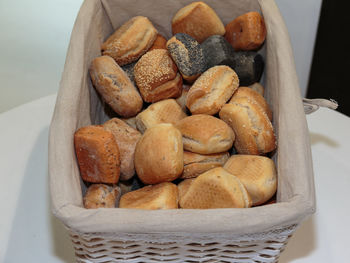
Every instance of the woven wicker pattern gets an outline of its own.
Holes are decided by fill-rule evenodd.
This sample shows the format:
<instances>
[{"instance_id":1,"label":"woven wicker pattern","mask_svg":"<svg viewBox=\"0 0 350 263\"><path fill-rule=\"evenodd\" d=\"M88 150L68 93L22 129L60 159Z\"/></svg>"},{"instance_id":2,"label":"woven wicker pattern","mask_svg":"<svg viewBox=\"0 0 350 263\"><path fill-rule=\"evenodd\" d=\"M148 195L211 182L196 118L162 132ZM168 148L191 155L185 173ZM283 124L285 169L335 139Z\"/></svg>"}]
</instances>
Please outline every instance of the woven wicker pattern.
<instances>
[{"instance_id":1,"label":"woven wicker pattern","mask_svg":"<svg viewBox=\"0 0 350 263\"><path fill-rule=\"evenodd\" d=\"M240 263L255 262L268 263L277 262L280 254L284 249L296 226L294 225L277 232L270 232L257 238L270 237L266 239L250 240L244 237L234 238L231 240L221 240L217 238L213 241L187 242L154 242L147 240L126 240L125 236L118 240L118 236L107 238L103 235L96 234L86 235L80 235L71 231L70 234L75 250L77 262L125 262L129 263L140 262L235 262Z\"/></svg>"}]
</instances>

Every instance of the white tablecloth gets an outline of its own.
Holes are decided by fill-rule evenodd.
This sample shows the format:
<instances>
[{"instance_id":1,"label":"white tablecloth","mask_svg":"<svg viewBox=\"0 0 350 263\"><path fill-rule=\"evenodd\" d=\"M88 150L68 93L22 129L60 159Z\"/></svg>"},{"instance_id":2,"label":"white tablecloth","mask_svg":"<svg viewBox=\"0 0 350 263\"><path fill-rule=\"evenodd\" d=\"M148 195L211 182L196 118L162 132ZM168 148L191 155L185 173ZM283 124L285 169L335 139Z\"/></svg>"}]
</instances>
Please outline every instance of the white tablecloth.
<instances>
[{"instance_id":1,"label":"white tablecloth","mask_svg":"<svg viewBox=\"0 0 350 263\"><path fill-rule=\"evenodd\" d=\"M67 233L60 221L52 216L50 210L50 201L48 189L48 149L48 131L56 96L52 95L21 106L0 115L0 183L0 262L74 262L74 252ZM347 251L350 229L348 224L350 220L350 212L348 200L350 189L350 142L349 138L350 126L350 118L337 112L326 109L321 109L307 117L311 138L314 167L317 202L317 211L313 216L303 223L293 236L280 259L280 263L292 262L296 263L349 262Z\"/></svg>"}]
</instances>

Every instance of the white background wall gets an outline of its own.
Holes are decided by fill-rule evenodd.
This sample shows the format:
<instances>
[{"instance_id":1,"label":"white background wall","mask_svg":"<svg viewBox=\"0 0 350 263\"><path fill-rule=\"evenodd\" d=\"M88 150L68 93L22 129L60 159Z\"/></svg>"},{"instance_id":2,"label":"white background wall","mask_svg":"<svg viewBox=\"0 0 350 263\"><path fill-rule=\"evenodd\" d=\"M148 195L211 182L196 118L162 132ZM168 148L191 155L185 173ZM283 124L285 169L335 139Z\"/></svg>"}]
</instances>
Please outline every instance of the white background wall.
<instances>
[{"instance_id":1,"label":"white background wall","mask_svg":"<svg viewBox=\"0 0 350 263\"><path fill-rule=\"evenodd\" d=\"M69 41L70 35L77 13L82 2L81 0L38 0L34 1L22 0L0 0L0 113L16 106L53 93L57 92L61 74L64 66L65 56Z\"/></svg>"},{"instance_id":2,"label":"white background wall","mask_svg":"<svg viewBox=\"0 0 350 263\"><path fill-rule=\"evenodd\" d=\"M0 0L0 113L19 105L50 94L57 92L60 79L63 68L71 31L82 0L52 0L48 1L40 0L33 1L19 0L14 1L8 0ZM291 38L300 85L303 96L306 91L319 15L321 0L276 0L285 19Z\"/></svg>"}]
</instances>

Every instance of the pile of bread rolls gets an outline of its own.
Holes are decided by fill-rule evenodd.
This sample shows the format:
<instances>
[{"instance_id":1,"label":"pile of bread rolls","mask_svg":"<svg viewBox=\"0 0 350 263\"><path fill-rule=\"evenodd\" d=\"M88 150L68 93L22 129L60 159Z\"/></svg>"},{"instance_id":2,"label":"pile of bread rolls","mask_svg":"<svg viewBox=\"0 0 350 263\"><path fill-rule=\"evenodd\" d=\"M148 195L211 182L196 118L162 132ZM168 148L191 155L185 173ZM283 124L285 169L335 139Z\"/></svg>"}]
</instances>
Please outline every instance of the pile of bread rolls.
<instances>
[{"instance_id":1,"label":"pile of bread rolls","mask_svg":"<svg viewBox=\"0 0 350 263\"><path fill-rule=\"evenodd\" d=\"M270 203L277 189L276 169L274 163L269 157L276 148L276 141L272 122L272 111L263 96L265 88L259 83L264 67L264 59L258 52L264 42L266 35L264 20L258 12L249 12L236 17L225 26L213 9L203 2L194 2L177 11L171 22L173 36L168 40L160 34L148 18L141 16L133 17L114 32L101 46L101 56L94 59L89 70L92 82L104 102L114 110L117 116L100 125L93 125L80 128L74 133L74 145L81 177L88 187L83 199L85 208L105 208L166 209L186 208L197 209L220 208L245 208Z\"/></svg>"}]
</instances>

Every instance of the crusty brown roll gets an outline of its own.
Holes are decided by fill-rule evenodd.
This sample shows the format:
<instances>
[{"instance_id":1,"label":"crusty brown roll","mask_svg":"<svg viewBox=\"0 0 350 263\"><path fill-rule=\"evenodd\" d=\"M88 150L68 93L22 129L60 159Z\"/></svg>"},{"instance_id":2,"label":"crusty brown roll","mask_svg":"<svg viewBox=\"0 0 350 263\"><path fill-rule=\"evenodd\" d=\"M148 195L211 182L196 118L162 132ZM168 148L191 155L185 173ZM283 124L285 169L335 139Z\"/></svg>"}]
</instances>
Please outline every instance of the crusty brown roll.
<instances>
[{"instance_id":1,"label":"crusty brown roll","mask_svg":"<svg viewBox=\"0 0 350 263\"><path fill-rule=\"evenodd\" d=\"M229 103L231 103L236 99L240 97L246 97L254 101L261 106L261 107L267 115L270 120L272 120L272 112L268 104L262 95L256 91L251 88L247 87L239 87L232 97Z\"/></svg>"},{"instance_id":2,"label":"crusty brown roll","mask_svg":"<svg viewBox=\"0 0 350 263\"><path fill-rule=\"evenodd\" d=\"M160 34L158 34L157 37L152 46L149 50L149 51L155 49L166 49L166 45L167 39L163 36Z\"/></svg>"},{"instance_id":3,"label":"crusty brown roll","mask_svg":"<svg viewBox=\"0 0 350 263\"><path fill-rule=\"evenodd\" d=\"M140 113L136 116L136 124L138 129L142 134L147 129L161 123L169 123L174 124L187 116L182 110L180 106L176 102L174 99L166 99L168 100L163 100L152 104L145 110Z\"/></svg>"},{"instance_id":4,"label":"crusty brown roll","mask_svg":"<svg viewBox=\"0 0 350 263\"><path fill-rule=\"evenodd\" d=\"M210 36L215 35L225 35L225 28L222 22L218 16L213 9L203 2L194 2L180 9L175 15L172 20L172 30L173 34L181 33L185 33L193 37L200 43L202 42Z\"/></svg>"},{"instance_id":5,"label":"crusty brown roll","mask_svg":"<svg viewBox=\"0 0 350 263\"><path fill-rule=\"evenodd\" d=\"M119 198L121 194L119 187L112 187L107 185L101 184L92 184L87 190L85 194L83 199L83 203L84 207L88 209L103 208L115 208L116 206L117 201Z\"/></svg>"},{"instance_id":6,"label":"crusty brown roll","mask_svg":"<svg viewBox=\"0 0 350 263\"><path fill-rule=\"evenodd\" d=\"M233 94L239 86L239 80L237 74L231 68L227 66L222 65L220 66L215 66L211 68L205 72L197 79L188 92L186 104L187 108L189 108L192 114L204 114L213 115L219 112L223 105L231 98Z\"/></svg>"},{"instance_id":7,"label":"crusty brown roll","mask_svg":"<svg viewBox=\"0 0 350 263\"><path fill-rule=\"evenodd\" d=\"M188 178L190 179L186 179L182 181L178 184L179 197L179 201L184 197L188 190L190 186L196 178Z\"/></svg>"},{"instance_id":8,"label":"crusty brown roll","mask_svg":"<svg viewBox=\"0 0 350 263\"><path fill-rule=\"evenodd\" d=\"M134 74L135 80L140 91L143 99L147 102L155 102L164 99L180 96L181 92L182 82L181 76L177 75L177 68L175 64L171 58L167 50L161 49L155 49L148 52L139 59L134 68Z\"/></svg>"},{"instance_id":9,"label":"crusty brown roll","mask_svg":"<svg viewBox=\"0 0 350 263\"><path fill-rule=\"evenodd\" d=\"M116 62L121 66L135 61L143 55L152 46L154 42L157 37L157 31L153 25L148 18L141 16L137 16L132 18L125 23L119 28L102 44L101 49L103 55L107 55L113 57Z\"/></svg>"},{"instance_id":10,"label":"crusty brown roll","mask_svg":"<svg viewBox=\"0 0 350 263\"><path fill-rule=\"evenodd\" d=\"M224 168L225 170L239 178L247 190L252 200L254 206L262 204L269 200L275 193L277 189L277 178L275 166L273 161L269 158L263 156L249 155L238 155L240 154L231 156L229 160L225 163Z\"/></svg>"},{"instance_id":11,"label":"crusty brown roll","mask_svg":"<svg viewBox=\"0 0 350 263\"><path fill-rule=\"evenodd\" d=\"M219 119L209 115L198 114L187 117L179 121L176 126L182 134L184 149L193 152L203 154L209 154L225 152L231 148L235 139L235 135L232 129L223 121Z\"/></svg>"},{"instance_id":12,"label":"crusty brown roll","mask_svg":"<svg viewBox=\"0 0 350 263\"><path fill-rule=\"evenodd\" d=\"M118 183L120 172L120 156L118 146L112 133L99 126L86 126L77 130L74 135L74 145L81 176L84 181L95 183Z\"/></svg>"},{"instance_id":13,"label":"crusty brown roll","mask_svg":"<svg viewBox=\"0 0 350 263\"><path fill-rule=\"evenodd\" d=\"M137 190L129 192L123 195L120 200L119 206L120 208L143 209L157 210L160 209L178 209L178 190L176 185L168 182L164 182L159 184L153 185L149 185Z\"/></svg>"},{"instance_id":14,"label":"crusty brown roll","mask_svg":"<svg viewBox=\"0 0 350 263\"><path fill-rule=\"evenodd\" d=\"M137 144L135 152L135 166L137 174L143 183L148 184L155 184L163 182L169 182L174 180L180 176L183 170L183 146L181 132L171 124L166 123L162 123L147 129Z\"/></svg>"},{"instance_id":15,"label":"crusty brown roll","mask_svg":"<svg viewBox=\"0 0 350 263\"><path fill-rule=\"evenodd\" d=\"M183 33L178 33L168 40L166 46L172 58L176 64L183 78L188 82L193 83L197 79L200 74L206 70L206 63L202 49L199 43L195 39L188 35Z\"/></svg>"},{"instance_id":16,"label":"crusty brown roll","mask_svg":"<svg viewBox=\"0 0 350 263\"><path fill-rule=\"evenodd\" d=\"M222 167L231 155L227 152L214 154L208 154L206 155L194 153L186 151L184 151L184 168L183 173L180 178L194 178L203 173L213 168L218 167Z\"/></svg>"},{"instance_id":17,"label":"crusty brown roll","mask_svg":"<svg viewBox=\"0 0 350 263\"><path fill-rule=\"evenodd\" d=\"M136 145L141 136L140 132L136 130L128 125L123 121L117 118L113 118L103 124L104 129L113 133L119 148L121 164L120 169L120 180L124 181L129 179L135 174L134 161L134 154Z\"/></svg>"},{"instance_id":18,"label":"crusty brown roll","mask_svg":"<svg viewBox=\"0 0 350 263\"><path fill-rule=\"evenodd\" d=\"M255 83L249 86L248 87L254 90L260 94L262 96L264 96L264 87L258 82Z\"/></svg>"},{"instance_id":19,"label":"crusty brown roll","mask_svg":"<svg viewBox=\"0 0 350 263\"><path fill-rule=\"evenodd\" d=\"M240 97L228 104L224 105L219 114L220 118L224 121L235 131L236 138L234 146L239 154L256 154L254 155L264 154L273 151L276 147L276 141L272 125L267 115L259 105L255 101L245 97Z\"/></svg>"},{"instance_id":20,"label":"crusty brown roll","mask_svg":"<svg viewBox=\"0 0 350 263\"><path fill-rule=\"evenodd\" d=\"M150 102L157 102L164 99L171 98L176 98L180 96L183 82L183 80L180 74L178 72L176 76L173 80L170 80L159 86L155 89L147 93L147 100Z\"/></svg>"},{"instance_id":21,"label":"crusty brown roll","mask_svg":"<svg viewBox=\"0 0 350 263\"><path fill-rule=\"evenodd\" d=\"M217 167L206 172L198 176L190 185L186 193L180 198L180 207L184 208L193 209L229 208L244 208L251 207L252 203L250 196L244 186L237 177L231 174L221 167Z\"/></svg>"},{"instance_id":22,"label":"crusty brown roll","mask_svg":"<svg viewBox=\"0 0 350 263\"><path fill-rule=\"evenodd\" d=\"M142 108L143 102L139 93L126 74L110 56L102 56L94 59L92 62L89 70L92 82L107 104L109 104L113 110L121 116L126 117L135 116Z\"/></svg>"},{"instance_id":23,"label":"crusty brown roll","mask_svg":"<svg viewBox=\"0 0 350 263\"><path fill-rule=\"evenodd\" d=\"M232 21L226 25L225 30L226 30L225 37L228 41L233 47L236 51L241 50L255 50L259 48L263 43L265 39L266 35L266 29L264 21L261 15L257 12L248 12L236 18Z\"/></svg>"}]
</instances>

